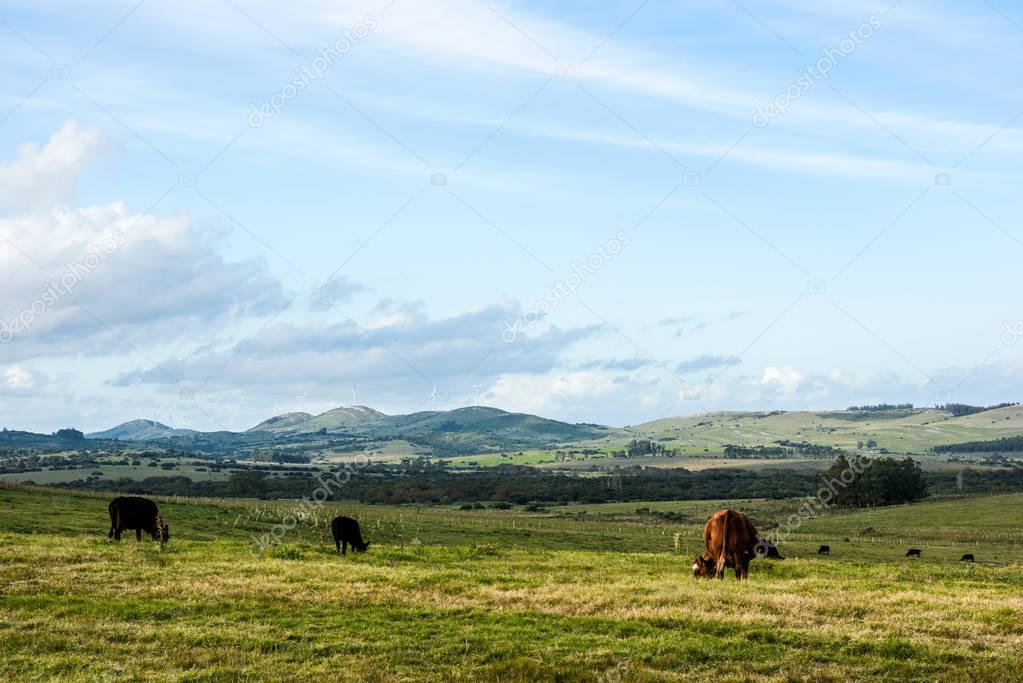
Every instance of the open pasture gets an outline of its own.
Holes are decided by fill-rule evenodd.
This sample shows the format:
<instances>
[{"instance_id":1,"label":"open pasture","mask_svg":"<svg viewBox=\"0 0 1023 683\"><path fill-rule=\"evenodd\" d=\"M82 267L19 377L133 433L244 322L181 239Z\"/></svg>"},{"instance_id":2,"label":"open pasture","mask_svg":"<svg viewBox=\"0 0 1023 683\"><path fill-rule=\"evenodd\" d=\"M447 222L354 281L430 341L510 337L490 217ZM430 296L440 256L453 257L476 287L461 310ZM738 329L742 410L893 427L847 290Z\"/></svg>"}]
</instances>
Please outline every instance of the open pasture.
<instances>
[{"instance_id":1,"label":"open pasture","mask_svg":"<svg viewBox=\"0 0 1023 683\"><path fill-rule=\"evenodd\" d=\"M942 501L892 509L830 514L807 523L782 549L786 562L754 561L749 583L694 581L688 573L705 512L725 504L721 501L567 506L540 512L336 505L314 512L266 551L253 553L251 538L268 532L295 508L284 502L160 501L173 538L163 551L155 542L107 542L106 497L2 487L0 501L0 672L14 680L288 680L623 681L693 680L717 674L724 680L1016 680L1023 643L1023 495ZM338 509L359 517L373 548L366 554L338 558L319 523ZM768 528L793 513L795 501L732 501ZM925 550L922 560L905 560L903 540ZM977 566L954 562L963 551L977 554ZM816 557L817 542L831 544L832 557ZM675 533L682 533L684 557L674 552ZM678 519L666 520L650 512L676 512Z\"/></svg>"}]
</instances>

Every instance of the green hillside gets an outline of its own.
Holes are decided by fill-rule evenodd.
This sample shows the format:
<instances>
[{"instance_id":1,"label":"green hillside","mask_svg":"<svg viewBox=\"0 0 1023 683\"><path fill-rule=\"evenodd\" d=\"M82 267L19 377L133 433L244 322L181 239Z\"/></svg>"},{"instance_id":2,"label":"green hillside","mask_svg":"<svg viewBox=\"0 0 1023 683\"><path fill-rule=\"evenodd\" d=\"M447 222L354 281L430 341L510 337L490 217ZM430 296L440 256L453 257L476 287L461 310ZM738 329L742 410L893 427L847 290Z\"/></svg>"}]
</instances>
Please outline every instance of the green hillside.
<instances>
[{"instance_id":1,"label":"green hillside","mask_svg":"<svg viewBox=\"0 0 1023 683\"><path fill-rule=\"evenodd\" d=\"M313 418L313 415L303 412L293 412L271 417L246 431L249 432L256 432L284 430L298 426Z\"/></svg>"},{"instance_id":2,"label":"green hillside","mask_svg":"<svg viewBox=\"0 0 1023 683\"><path fill-rule=\"evenodd\" d=\"M329 432L345 430L346 431L364 432L388 416L380 412L364 406L353 406L336 408L316 416L309 415L307 419L301 419L302 414L291 414L292 419L284 421L285 425L278 422L269 427L270 431L294 433L298 434L315 432L325 429ZM249 431L259 430L258 426Z\"/></svg>"},{"instance_id":3,"label":"green hillside","mask_svg":"<svg viewBox=\"0 0 1023 683\"><path fill-rule=\"evenodd\" d=\"M745 445L770 445L780 440L801 441L853 450L862 442L875 441L878 448L885 448L893 452L923 453L935 445L969 441L986 440L1023 434L1023 406L1012 406L954 418L949 412L932 409L870 413L843 411L821 412L776 412L764 413L720 412L684 417L662 419L629 428L633 434L666 441L670 444L690 451L719 450L726 444Z\"/></svg>"},{"instance_id":4,"label":"green hillside","mask_svg":"<svg viewBox=\"0 0 1023 683\"><path fill-rule=\"evenodd\" d=\"M91 439L112 439L127 441L146 441L170 438L177 436L188 436L197 434L196 430L184 429L175 429L156 421L143 419L136 419L107 430L88 434L87 437Z\"/></svg>"}]
</instances>

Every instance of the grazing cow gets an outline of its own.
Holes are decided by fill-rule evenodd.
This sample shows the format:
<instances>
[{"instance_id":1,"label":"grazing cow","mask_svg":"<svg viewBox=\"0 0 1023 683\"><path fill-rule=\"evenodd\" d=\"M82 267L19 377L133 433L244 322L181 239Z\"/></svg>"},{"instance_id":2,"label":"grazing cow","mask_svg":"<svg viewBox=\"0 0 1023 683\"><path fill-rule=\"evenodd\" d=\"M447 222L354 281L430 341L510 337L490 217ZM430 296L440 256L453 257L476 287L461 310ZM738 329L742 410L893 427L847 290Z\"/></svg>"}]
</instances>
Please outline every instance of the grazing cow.
<instances>
[{"instance_id":1,"label":"grazing cow","mask_svg":"<svg viewBox=\"0 0 1023 683\"><path fill-rule=\"evenodd\" d=\"M975 558L973 554L964 554L961 559L961 562L967 562L971 563L975 562Z\"/></svg>"},{"instance_id":2,"label":"grazing cow","mask_svg":"<svg viewBox=\"0 0 1023 683\"><path fill-rule=\"evenodd\" d=\"M913 557L920 558L922 555L922 551L918 549L911 549L906 553L906 557Z\"/></svg>"},{"instance_id":3,"label":"grazing cow","mask_svg":"<svg viewBox=\"0 0 1023 683\"><path fill-rule=\"evenodd\" d=\"M818 554L821 555L830 555L830 546L828 545L821 545L818 550Z\"/></svg>"},{"instance_id":4,"label":"grazing cow","mask_svg":"<svg viewBox=\"0 0 1023 683\"><path fill-rule=\"evenodd\" d=\"M705 528L705 540L707 551L703 556L698 556L692 566L694 577L709 578L713 576L722 579L726 568L735 568L736 579L744 580L748 579L748 565L755 555L759 540L758 532L745 514L729 509L717 511L707 522Z\"/></svg>"},{"instance_id":5,"label":"grazing cow","mask_svg":"<svg viewBox=\"0 0 1023 683\"><path fill-rule=\"evenodd\" d=\"M785 559L780 553L777 547L772 541L758 537L758 542L755 548L755 553L758 558L763 558L781 560Z\"/></svg>"},{"instance_id":6,"label":"grazing cow","mask_svg":"<svg viewBox=\"0 0 1023 683\"><path fill-rule=\"evenodd\" d=\"M164 524L156 504L150 500L138 497L120 497L113 500L108 506L111 522L111 528L108 534L108 538L113 538L119 541L124 530L135 530L137 540L141 542L143 531L147 532L153 539L163 543L169 541L169 526Z\"/></svg>"},{"instance_id":7,"label":"grazing cow","mask_svg":"<svg viewBox=\"0 0 1023 683\"><path fill-rule=\"evenodd\" d=\"M359 523L354 519L342 516L340 516L332 521L332 530L337 549L340 554L346 555L349 543L355 552L365 552L368 548L370 544L363 541Z\"/></svg>"}]
</instances>

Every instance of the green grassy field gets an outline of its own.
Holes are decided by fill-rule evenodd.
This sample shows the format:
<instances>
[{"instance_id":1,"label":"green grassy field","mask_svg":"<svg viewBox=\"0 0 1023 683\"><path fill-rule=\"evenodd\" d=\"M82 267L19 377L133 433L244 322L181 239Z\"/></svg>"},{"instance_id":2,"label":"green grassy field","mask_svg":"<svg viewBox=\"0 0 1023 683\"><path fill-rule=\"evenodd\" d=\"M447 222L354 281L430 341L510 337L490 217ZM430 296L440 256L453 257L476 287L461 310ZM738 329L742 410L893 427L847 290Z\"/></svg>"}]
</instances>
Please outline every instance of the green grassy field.
<instances>
[{"instance_id":1,"label":"green grassy field","mask_svg":"<svg viewBox=\"0 0 1023 683\"><path fill-rule=\"evenodd\" d=\"M832 513L806 523L782 546L785 562L755 561L749 583L694 581L688 573L706 515L724 504L747 510L765 530L787 518L799 506L797 501L667 502L554 507L539 513L332 504L307 515L272 548L254 554L252 541L295 512L286 502L163 500L160 507L172 530L170 544L107 541L106 497L6 487L0 491L0 673L13 680L377 680L517 681L802 680L1018 680L1023 663L1023 495L951 500L880 510ZM358 516L373 547L366 555L337 557L325 536L324 522L339 510ZM910 545L925 550L920 561L901 557ZM978 555L975 567L956 562L964 551ZM832 557L819 557L813 552L821 542L832 545ZM684 557L675 551L674 534L680 534Z\"/></svg>"}]
</instances>

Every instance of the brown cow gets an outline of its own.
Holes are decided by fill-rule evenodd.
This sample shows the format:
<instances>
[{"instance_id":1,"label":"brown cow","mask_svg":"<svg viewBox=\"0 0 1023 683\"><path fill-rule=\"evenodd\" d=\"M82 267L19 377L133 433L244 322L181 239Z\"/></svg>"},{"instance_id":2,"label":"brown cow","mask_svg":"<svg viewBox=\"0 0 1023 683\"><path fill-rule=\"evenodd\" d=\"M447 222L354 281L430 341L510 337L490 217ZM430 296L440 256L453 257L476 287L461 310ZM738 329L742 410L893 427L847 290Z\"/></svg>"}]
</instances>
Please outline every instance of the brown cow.
<instances>
[{"instance_id":1,"label":"brown cow","mask_svg":"<svg viewBox=\"0 0 1023 683\"><path fill-rule=\"evenodd\" d=\"M705 527L705 538L707 553L697 558L693 565L693 577L714 577L724 579L725 568L735 568L736 579L747 580L749 562L755 557L759 539L757 530L745 514L729 509L717 511L709 520Z\"/></svg>"}]
</instances>

